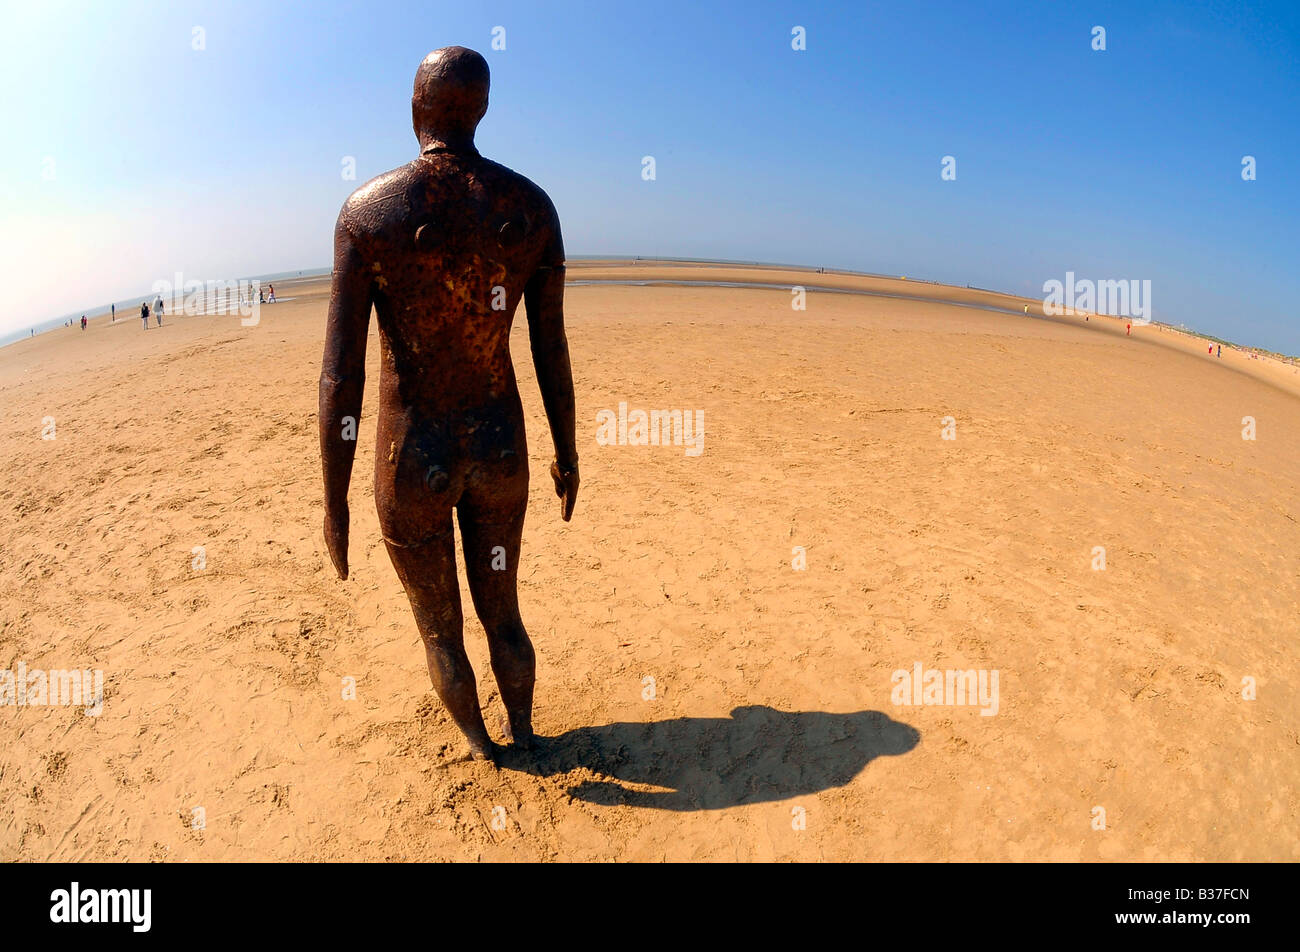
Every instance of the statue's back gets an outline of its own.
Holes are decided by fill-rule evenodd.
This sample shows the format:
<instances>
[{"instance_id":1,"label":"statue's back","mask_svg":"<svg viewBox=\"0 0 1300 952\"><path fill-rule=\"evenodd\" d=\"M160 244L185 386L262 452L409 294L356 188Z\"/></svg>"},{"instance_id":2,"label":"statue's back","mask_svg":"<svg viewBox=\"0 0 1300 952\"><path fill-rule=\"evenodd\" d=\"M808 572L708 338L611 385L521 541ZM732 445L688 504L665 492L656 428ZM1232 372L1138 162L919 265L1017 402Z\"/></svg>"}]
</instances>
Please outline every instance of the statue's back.
<instances>
[{"instance_id":1,"label":"statue's back","mask_svg":"<svg viewBox=\"0 0 1300 952\"><path fill-rule=\"evenodd\" d=\"M525 177L476 154L434 153L375 179L358 189L345 205L339 223L349 230L364 267L371 273L372 294L385 347L393 356L384 369L395 371L404 384L425 391L424 378L435 375L445 384L449 374L497 391L503 374L510 374L508 342L513 316L529 280L541 268L563 266L563 250L555 209L543 191Z\"/></svg>"}]
</instances>

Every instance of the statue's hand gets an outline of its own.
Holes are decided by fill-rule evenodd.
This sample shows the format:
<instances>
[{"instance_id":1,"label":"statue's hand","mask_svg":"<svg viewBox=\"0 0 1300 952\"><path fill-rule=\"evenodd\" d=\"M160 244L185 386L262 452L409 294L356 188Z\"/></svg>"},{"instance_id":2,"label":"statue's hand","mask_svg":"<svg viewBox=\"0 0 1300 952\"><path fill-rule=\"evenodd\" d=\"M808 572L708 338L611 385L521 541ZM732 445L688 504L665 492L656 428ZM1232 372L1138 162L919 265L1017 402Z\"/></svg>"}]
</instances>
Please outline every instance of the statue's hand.
<instances>
[{"instance_id":1,"label":"statue's hand","mask_svg":"<svg viewBox=\"0 0 1300 952\"><path fill-rule=\"evenodd\" d=\"M570 521L574 509L579 482L578 467L576 463L569 469L561 469L557 461L553 461L551 469L551 474L555 484L556 491L562 502L561 514L564 521Z\"/></svg>"},{"instance_id":2,"label":"statue's hand","mask_svg":"<svg viewBox=\"0 0 1300 952\"><path fill-rule=\"evenodd\" d=\"M324 524L324 533L328 551L332 562L340 579L346 580L349 574L348 561L349 510L345 504L341 508L327 506Z\"/></svg>"}]
</instances>

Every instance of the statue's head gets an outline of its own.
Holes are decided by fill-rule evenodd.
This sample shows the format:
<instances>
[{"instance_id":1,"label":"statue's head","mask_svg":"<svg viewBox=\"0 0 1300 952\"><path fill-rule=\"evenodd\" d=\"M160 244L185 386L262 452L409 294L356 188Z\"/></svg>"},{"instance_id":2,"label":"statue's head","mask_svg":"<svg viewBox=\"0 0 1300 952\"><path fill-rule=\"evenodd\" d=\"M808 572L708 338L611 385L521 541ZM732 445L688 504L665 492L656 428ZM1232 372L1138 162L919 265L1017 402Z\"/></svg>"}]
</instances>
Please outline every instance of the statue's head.
<instances>
[{"instance_id":1,"label":"statue's head","mask_svg":"<svg viewBox=\"0 0 1300 952\"><path fill-rule=\"evenodd\" d=\"M435 50L426 57L417 71L412 99L413 127L423 150L435 145L456 148L472 146L475 129L487 110L490 78L488 65L481 55L463 47L454 46Z\"/></svg>"}]
</instances>

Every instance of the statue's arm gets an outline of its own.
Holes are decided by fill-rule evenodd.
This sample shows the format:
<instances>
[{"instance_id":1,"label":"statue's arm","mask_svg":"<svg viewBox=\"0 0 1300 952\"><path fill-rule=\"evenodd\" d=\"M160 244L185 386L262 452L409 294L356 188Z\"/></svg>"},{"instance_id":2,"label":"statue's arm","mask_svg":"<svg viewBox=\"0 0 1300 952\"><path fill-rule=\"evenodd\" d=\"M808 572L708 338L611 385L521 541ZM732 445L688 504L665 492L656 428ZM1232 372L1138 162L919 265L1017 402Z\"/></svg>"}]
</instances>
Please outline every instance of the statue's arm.
<instances>
[{"instance_id":1,"label":"statue's arm","mask_svg":"<svg viewBox=\"0 0 1300 952\"><path fill-rule=\"evenodd\" d=\"M578 488L578 457L576 449L574 388L563 313L565 271L561 250L558 260L539 268L526 285L524 297L533 361L555 450L555 460L550 470L562 503L562 517L566 522L571 518ZM557 224L554 244L558 247L559 239Z\"/></svg>"},{"instance_id":2,"label":"statue's arm","mask_svg":"<svg viewBox=\"0 0 1300 952\"><path fill-rule=\"evenodd\" d=\"M335 250L331 292L319 389L319 433L325 492L325 535L330 557L340 578L348 578L348 537L349 515L347 494L356 451L357 427L362 406L365 371L365 356L371 306L371 284L353 237L341 214L335 233Z\"/></svg>"}]
</instances>

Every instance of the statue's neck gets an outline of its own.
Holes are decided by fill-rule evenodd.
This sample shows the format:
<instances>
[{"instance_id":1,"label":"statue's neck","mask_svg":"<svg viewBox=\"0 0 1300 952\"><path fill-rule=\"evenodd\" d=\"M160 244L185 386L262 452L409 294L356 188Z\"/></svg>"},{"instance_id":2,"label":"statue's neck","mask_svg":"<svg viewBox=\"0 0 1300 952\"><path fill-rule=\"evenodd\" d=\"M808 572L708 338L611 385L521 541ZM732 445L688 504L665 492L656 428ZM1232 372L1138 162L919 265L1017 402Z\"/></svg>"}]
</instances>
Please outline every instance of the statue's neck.
<instances>
[{"instance_id":1,"label":"statue's neck","mask_svg":"<svg viewBox=\"0 0 1300 952\"><path fill-rule=\"evenodd\" d=\"M421 155L441 153L467 154L476 157L478 153L472 135L468 135L447 133L448 134L425 134L420 137Z\"/></svg>"}]
</instances>

